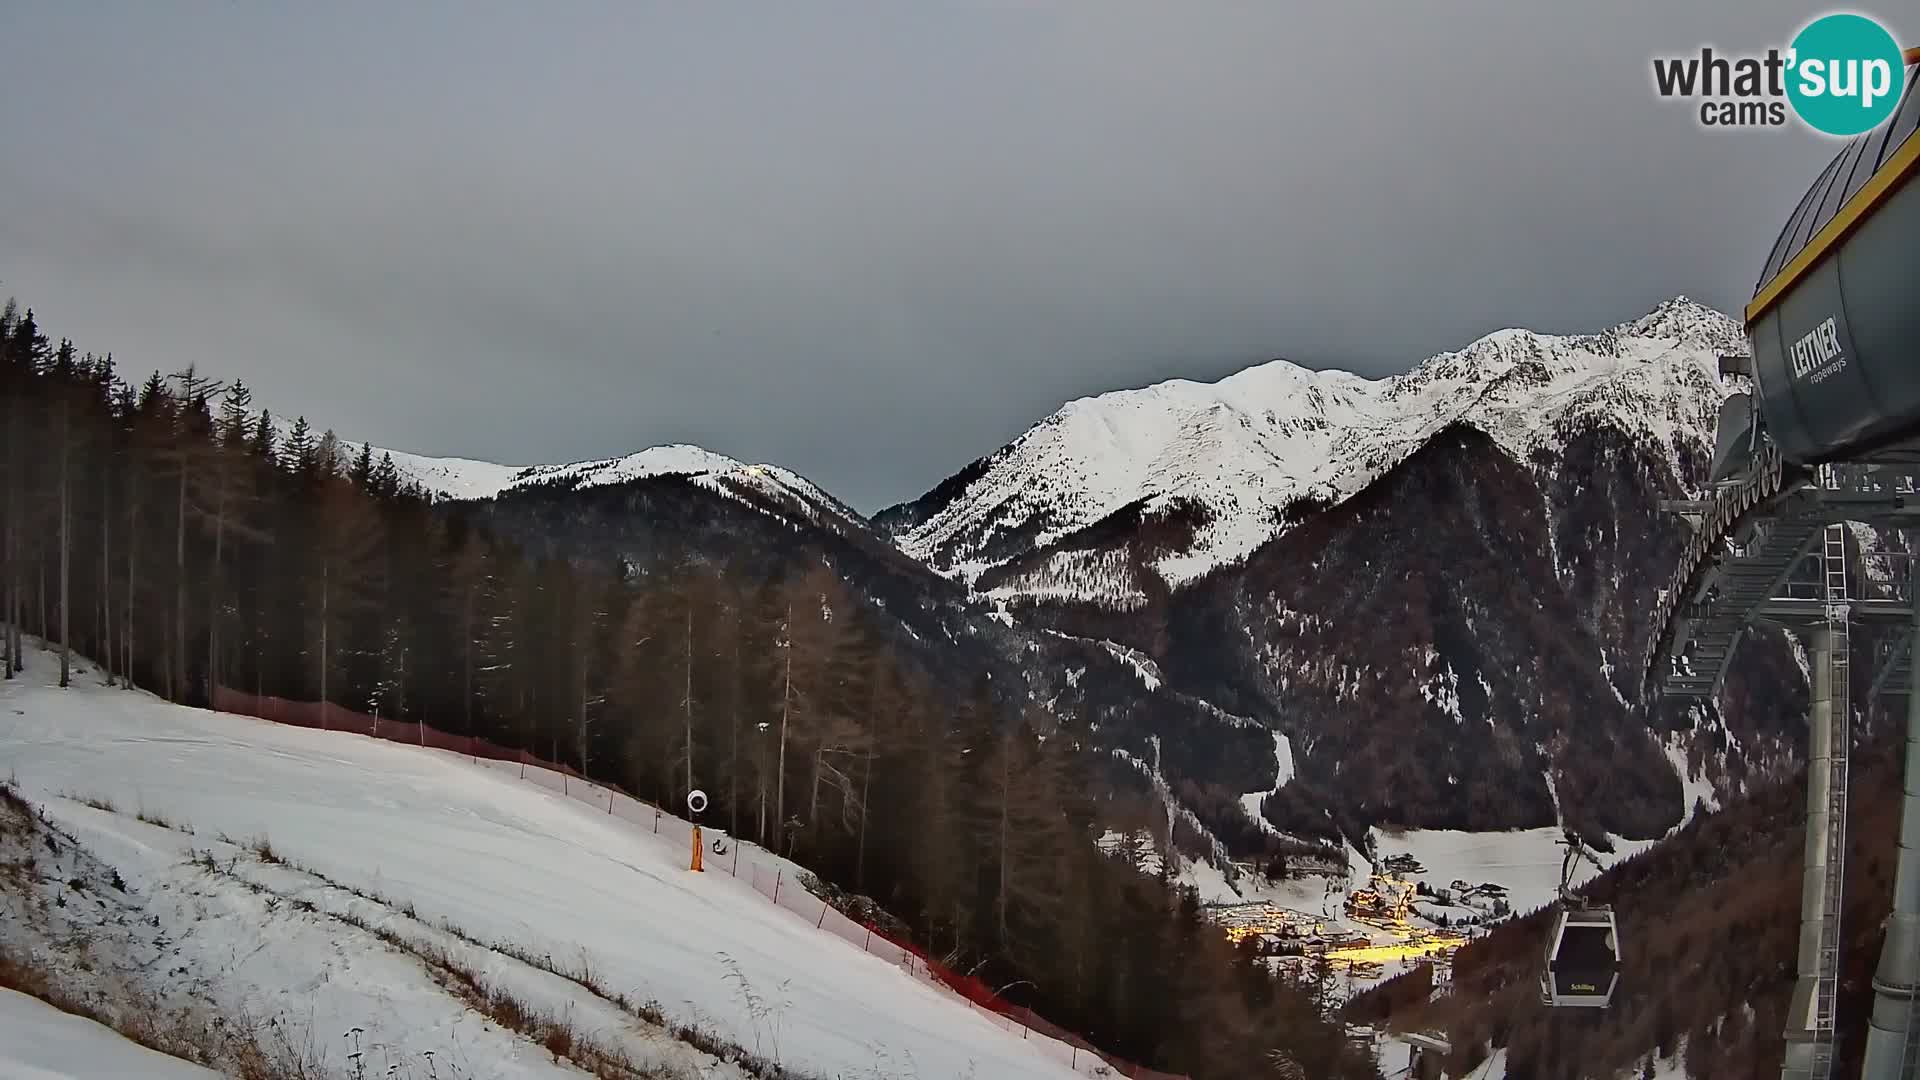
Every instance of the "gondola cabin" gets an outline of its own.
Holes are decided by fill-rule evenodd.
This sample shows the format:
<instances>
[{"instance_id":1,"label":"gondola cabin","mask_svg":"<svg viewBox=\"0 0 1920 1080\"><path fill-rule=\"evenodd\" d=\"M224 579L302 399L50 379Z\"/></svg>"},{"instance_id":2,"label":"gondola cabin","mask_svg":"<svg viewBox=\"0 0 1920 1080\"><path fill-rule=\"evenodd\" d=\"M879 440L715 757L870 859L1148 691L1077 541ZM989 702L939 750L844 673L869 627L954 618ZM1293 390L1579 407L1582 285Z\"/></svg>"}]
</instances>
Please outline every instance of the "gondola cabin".
<instances>
[{"instance_id":1,"label":"gondola cabin","mask_svg":"<svg viewBox=\"0 0 1920 1080\"><path fill-rule=\"evenodd\" d=\"M1542 977L1543 1002L1552 1007L1604 1008L1609 1005L1618 983L1620 960L1619 940L1614 914L1609 907L1557 911L1546 949L1546 969Z\"/></svg>"}]
</instances>

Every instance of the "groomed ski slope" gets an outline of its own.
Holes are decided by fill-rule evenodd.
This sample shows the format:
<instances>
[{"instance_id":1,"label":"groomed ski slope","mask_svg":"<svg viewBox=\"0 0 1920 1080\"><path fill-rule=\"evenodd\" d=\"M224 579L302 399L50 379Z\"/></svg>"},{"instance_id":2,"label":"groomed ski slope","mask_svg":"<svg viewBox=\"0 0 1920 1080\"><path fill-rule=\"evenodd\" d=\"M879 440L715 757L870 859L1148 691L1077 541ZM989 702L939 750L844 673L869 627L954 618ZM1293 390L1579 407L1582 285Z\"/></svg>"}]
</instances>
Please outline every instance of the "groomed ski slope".
<instances>
[{"instance_id":1,"label":"groomed ski slope","mask_svg":"<svg viewBox=\"0 0 1920 1080\"><path fill-rule=\"evenodd\" d=\"M12 1080L120 1080L137 1077L153 1080L217 1080L219 1074L142 1047L94 1021L63 1012L33 997L0 988L0 1076Z\"/></svg>"},{"instance_id":2,"label":"groomed ski slope","mask_svg":"<svg viewBox=\"0 0 1920 1080\"><path fill-rule=\"evenodd\" d=\"M112 860L122 848L150 856L171 834L133 821L136 811L194 829L160 852L184 865L188 849L221 834L243 844L265 838L282 859L416 912L421 924L451 926L480 942L505 942L569 968L587 961L604 983L641 1001L653 1000L672 1021L699 1025L804 1073L820 1077L1067 1078L1077 1074L970 1010L955 997L815 927L725 873L690 874L685 848L588 805L449 753L174 706L144 693L107 689L90 669L65 692L53 686L54 659L30 646L28 672L0 688L0 760L22 792ZM285 994L327 977L326 956L314 956L305 970L296 957L279 957ZM364 1025L405 1042L404 1012L395 1024L395 1000L368 1000ZM125 822L82 805L76 799L107 800ZM433 990L425 986L393 989L398 1001Z\"/></svg>"}]
</instances>

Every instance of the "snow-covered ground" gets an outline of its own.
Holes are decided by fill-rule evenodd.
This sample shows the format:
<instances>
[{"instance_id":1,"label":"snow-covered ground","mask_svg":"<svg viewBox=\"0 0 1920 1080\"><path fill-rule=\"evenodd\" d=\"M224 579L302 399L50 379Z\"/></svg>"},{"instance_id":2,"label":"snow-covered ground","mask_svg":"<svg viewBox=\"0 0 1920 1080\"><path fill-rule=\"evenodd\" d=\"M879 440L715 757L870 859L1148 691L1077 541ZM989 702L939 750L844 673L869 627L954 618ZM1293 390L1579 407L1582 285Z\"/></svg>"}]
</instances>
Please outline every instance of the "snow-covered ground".
<instances>
[{"instance_id":1,"label":"snow-covered ground","mask_svg":"<svg viewBox=\"0 0 1920 1080\"><path fill-rule=\"evenodd\" d=\"M1374 867L1347 844L1348 866L1304 870L1296 863L1292 877L1269 883L1257 868L1243 865L1231 881L1218 867L1181 856L1175 878L1194 888L1215 919L1235 933L1254 933L1313 949L1330 947L1338 993L1351 995L1439 957L1441 978L1445 978L1445 955L1478 926L1496 919L1496 901L1503 898L1517 916L1551 902L1556 895L1563 855L1558 829L1541 829L1479 833L1438 830L1374 831L1373 839L1383 873L1399 878L1398 882L1376 879ZM1404 919L1380 911L1348 910L1349 896L1362 889L1379 894L1412 891L1418 882L1450 897L1444 905L1433 897L1413 897ZM1593 853L1599 864L1609 865L1645 849L1658 841L1629 841L1612 836L1613 854ZM1599 872L1592 862L1582 861L1573 873L1573 884L1583 884ZM1412 856L1420 869L1403 873L1386 869L1395 856ZM1295 954L1272 961L1309 971L1311 958ZM1473 892L1461 895L1454 884L1463 880ZM1499 891L1480 891L1482 885L1498 885Z\"/></svg>"},{"instance_id":2,"label":"snow-covered ground","mask_svg":"<svg viewBox=\"0 0 1920 1080\"><path fill-rule=\"evenodd\" d=\"M511 487L528 471L525 467L504 465L471 459L425 456L399 451L380 451L375 457L382 453L390 455L402 476L412 478L432 493L452 499L479 499L490 498Z\"/></svg>"},{"instance_id":3,"label":"snow-covered ground","mask_svg":"<svg viewBox=\"0 0 1920 1080\"><path fill-rule=\"evenodd\" d=\"M422 962L342 923L335 916L355 918L429 952L437 951L637 1056L706 1077L740 1074L636 1021L578 985L491 948L500 945L566 972L591 971L594 983L807 1074L840 1077L1069 1077L1077 1073L1044 1057L1041 1047L973 1012L960 999L774 905L742 877L687 871L684 840L661 836L585 803L453 754L173 706L141 693L105 689L87 672L66 692L52 687L50 658L33 650L26 676L0 687L0 752L24 794L125 880L135 927L151 916L197 988L223 1008L298 1024L340 1064L340 1040L355 1027L367 1044L464 1056L479 1077L564 1075L545 1052L488 1024L432 979ZM249 849L266 840L282 863L264 862ZM220 873L193 864L193 851L209 850ZM111 813L80 800L111 802Z\"/></svg>"},{"instance_id":4,"label":"snow-covered ground","mask_svg":"<svg viewBox=\"0 0 1920 1080\"><path fill-rule=\"evenodd\" d=\"M0 1076L14 1080L124 1080L135 1076L155 1080L216 1080L219 1074L142 1047L92 1020L65 1013L37 999L10 990L0 989Z\"/></svg>"},{"instance_id":5,"label":"snow-covered ground","mask_svg":"<svg viewBox=\"0 0 1920 1080\"><path fill-rule=\"evenodd\" d=\"M1385 1080L1403 1080L1406 1076L1412 1045L1391 1034L1384 1034L1375 1041L1376 1059ZM1442 1072L1440 1080L1507 1080L1507 1050L1497 1049L1477 1067L1460 1076ZM1668 1058L1652 1058L1643 1064L1651 1065L1653 1080L1686 1080L1682 1052ZM1618 1080L1640 1080L1646 1074L1637 1066L1619 1074Z\"/></svg>"},{"instance_id":6,"label":"snow-covered ground","mask_svg":"<svg viewBox=\"0 0 1920 1080\"><path fill-rule=\"evenodd\" d=\"M1449 889L1457 879L1473 885L1492 883L1506 889L1514 914L1522 914L1551 902L1556 895L1565 848L1560 846L1561 830L1549 827L1535 829L1483 832L1444 830L1374 830L1375 849L1382 863L1395 855L1411 855L1424 869L1406 878L1439 890ZM1295 893L1311 901L1309 908L1318 911L1323 878L1316 876L1269 886L1258 874L1243 873L1230 885L1220 870L1205 863L1183 860L1178 878L1200 890L1203 902L1228 904L1264 901L1291 907L1288 898ZM1603 865L1610 865L1646 849L1658 841L1638 841L1610 836L1615 852L1592 854ZM1373 869L1350 844L1348 875L1351 884L1364 884ZM1573 872L1572 883L1579 886L1599 874L1593 863L1582 860Z\"/></svg>"},{"instance_id":7,"label":"snow-covered ground","mask_svg":"<svg viewBox=\"0 0 1920 1080\"><path fill-rule=\"evenodd\" d=\"M1561 830L1550 828L1479 833L1449 830L1375 831L1376 850L1382 861L1399 854L1411 855L1426 869L1409 877L1434 889L1448 889L1456 879L1475 885L1488 882L1505 887L1514 914L1523 914L1552 902L1557 893L1565 847L1560 846ZM1633 841L1611 836L1614 854L1594 853L1602 864L1609 865L1646 849L1658 841ZM1571 879L1576 886L1590 880L1600 872L1589 862L1580 860Z\"/></svg>"}]
</instances>

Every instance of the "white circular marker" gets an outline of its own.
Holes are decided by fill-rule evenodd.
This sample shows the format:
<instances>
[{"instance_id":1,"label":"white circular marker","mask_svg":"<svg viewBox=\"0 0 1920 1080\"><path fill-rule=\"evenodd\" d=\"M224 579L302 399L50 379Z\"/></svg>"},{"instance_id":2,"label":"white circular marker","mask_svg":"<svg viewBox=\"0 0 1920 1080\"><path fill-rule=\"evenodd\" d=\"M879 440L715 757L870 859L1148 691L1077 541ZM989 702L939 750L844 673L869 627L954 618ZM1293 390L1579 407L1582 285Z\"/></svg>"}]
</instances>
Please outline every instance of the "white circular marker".
<instances>
[{"instance_id":1,"label":"white circular marker","mask_svg":"<svg viewBox=\"0 0 1920 1080\"><path fill-rule=\"evenodd\" d=\"M690 811L696 815L704 812L708 805L707 795L702 790L696 789L687 794L687 805Z\"/></svg>"}]
</instances>

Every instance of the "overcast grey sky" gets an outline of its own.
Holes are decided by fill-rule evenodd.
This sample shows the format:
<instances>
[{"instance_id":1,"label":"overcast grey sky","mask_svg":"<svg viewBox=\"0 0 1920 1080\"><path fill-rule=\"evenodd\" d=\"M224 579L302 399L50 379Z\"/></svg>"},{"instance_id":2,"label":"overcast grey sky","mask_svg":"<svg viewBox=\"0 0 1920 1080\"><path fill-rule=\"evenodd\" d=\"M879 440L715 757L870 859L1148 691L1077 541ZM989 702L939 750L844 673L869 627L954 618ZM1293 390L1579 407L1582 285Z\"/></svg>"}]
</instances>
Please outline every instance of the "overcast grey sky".
<instances>
[{"instance_id":1,"label":"overcast grey sky","mask_svg":"<svg viewBox=\"0 0 1920 1080\"><path fill-rule=\"evenodd\" d=\"M797 468L864 510L915 495L1072 397L1171 377L1212 378L1274 356L1381 375L1505 325L1585 331L1629 318L1680 291L1733 311L1749 294L1768 244L1834 146L1800 129L1713 135L1650 89L1652 55L1779 45L1819 9L1785 2L1252 3L1013 0L760 3L81 3L23 0L0 20L0 288L36 308L49 328L140 373L187 364L254 384L263 403L391 448L521 463L607 456L673 440Z\"/></svg>"}]
</instances>

